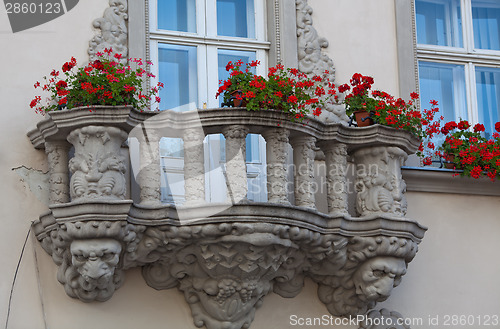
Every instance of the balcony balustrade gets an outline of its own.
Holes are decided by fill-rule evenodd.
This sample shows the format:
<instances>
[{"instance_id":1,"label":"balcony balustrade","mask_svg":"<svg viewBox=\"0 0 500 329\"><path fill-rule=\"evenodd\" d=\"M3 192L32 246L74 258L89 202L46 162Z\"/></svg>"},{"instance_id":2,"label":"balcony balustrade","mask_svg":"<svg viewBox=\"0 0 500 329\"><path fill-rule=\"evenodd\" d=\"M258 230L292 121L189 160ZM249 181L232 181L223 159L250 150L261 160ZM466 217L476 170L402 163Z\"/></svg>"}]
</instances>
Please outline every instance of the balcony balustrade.
<instances>
[{"instance_id":1,"label":"balcony balustrade","mask_svg":"<svg viewBox=\"0 0 500 329\"><path fill-rule=\"evenodd\" d=\"M363 314L388 297L406 272L408 264L414 257L427 228L406 217L405 184L401 175L401 166L408 155L416 151L420 141L406 132L379 125L363 128L348 127L340 124L326 124L311 118L296 123L278 111L249 112L242 108L201 110L188 112L139 112L129 107L97 108L91 111L73 110L49 113L28 135L36 149L45 149L50 171L50 211L33 224L37 238L59 267L57 278L63 285L68 295L86 302L108 300L123 283L126 269L140 266L146 283L156 289L168 289L176 287L184 293L197 327L239 329L250 325L265 296L272 291L284 297L294 297L300 292L306 275L318 283L318 297L333 315L340 316ZM181 205L161 204L159 141L161 137L182 138L184 147L184 172L185 202ZM206 203L204 149L203 139L210 134L223 134L226 142L225 184L227 188L227 202ZM266 142L267 180L267 202L252 202L246 198L248 190L245 158L245 138L249 133L262 135ZM128 150L122 146L128 138L136 138L139 144L138 200L131 200L131 174ZM327 211L321 213L316 207L319 197L314 166L324 160ZM351 179L348 168L354 168L355 176ZM294 181L288 181L289 171L293 171Z\"/></svg>"}]
</instances>

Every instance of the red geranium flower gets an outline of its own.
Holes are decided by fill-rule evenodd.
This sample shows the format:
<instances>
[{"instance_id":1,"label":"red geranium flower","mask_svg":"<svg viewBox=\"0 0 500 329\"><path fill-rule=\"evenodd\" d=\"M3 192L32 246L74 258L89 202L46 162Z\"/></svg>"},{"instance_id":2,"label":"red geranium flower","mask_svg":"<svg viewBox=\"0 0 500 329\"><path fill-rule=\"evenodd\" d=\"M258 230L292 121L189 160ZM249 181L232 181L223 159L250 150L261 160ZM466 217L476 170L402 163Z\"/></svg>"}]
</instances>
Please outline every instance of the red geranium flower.
<instances>
[{"instance_id":1,"label":"red geranium flower","mask_svg":"<svg viewBox=\"0 0 500 329\"><path fill-rule=\"evenodd\" d=\"M484 132L485 130L485 128L483 124L479 124L479 123L474 126L474 131L477 132Z\"/></svg>"},{"instance_id":2,"label":"red geranium flower","mask_svg":"<svg viewBox=\"0 0 500 329\"><path fill-rule=\"evenodd\" d=\"M297 103L298 99L295 95L290 95L292 96L289 96L287 101L290 103L294 103L293 104Z\"/></svg>"},{"instance_id":3,"label":"red geranium flower","mask_svg":"<svg viewBox=\"0 0 500 329\"><path fill-rule=\"evenodd\" d=\"M463 120L458 123L458 128L461 130L465 130L469 128L470 126L470 125L467 120Z\"/></svg>"}]
</instances>

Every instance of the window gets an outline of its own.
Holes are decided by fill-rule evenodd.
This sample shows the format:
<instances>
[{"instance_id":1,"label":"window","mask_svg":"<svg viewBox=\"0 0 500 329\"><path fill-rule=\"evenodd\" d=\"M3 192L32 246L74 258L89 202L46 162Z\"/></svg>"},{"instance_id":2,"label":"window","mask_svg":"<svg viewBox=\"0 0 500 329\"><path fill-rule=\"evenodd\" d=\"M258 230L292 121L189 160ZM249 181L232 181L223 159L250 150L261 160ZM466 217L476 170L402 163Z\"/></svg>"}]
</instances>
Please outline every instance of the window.
<instances>
[{"instance_id":1,"label":"window","mask_svg":"<svg viewBox=\"0 0 500 329\"><path fill-rule=\"evenodd\" d=\"M441 112L447 121L451 120L466 119L474 123L479 122L485 124L487 138L494 130L494 123L499 120L500 112L500 1L496 0L415 0L415 15L417 38L417 53L420 89L422 106L426 106L431 99L439 100Z\"/></svg>"},{"instance_id":2,"label":"window","mask_svg":"<svg viewBox=\"0 0 500 329\"><path fill-rule=\"evenodd\" d=\"M257 68L257 74L264 74L267 66L267 55L270 45L266 38L264 14L265 0L150 0L149 23L150 21L149 41L150 53L156 72L153 72L166 87L161 92L160 110L185 111L204 108L213 108L221 106L221 100L214 98L221 80L227 78L228 73L225 69L227 62L241 60L247 62L258 60L263 64ZM183 202L184 190L180 183L183 177L182 140L173 138L163 138L160 145L163 176L162 181L162 199L166 202ZM209 183L224 181L225 142L222 135L211 135L206 137L205 144L208 150L206 164L207 201L224 201L226 197L225 187L221 184ZM262 137L250 134L247 138L247 167L249 183L249 198L258 201L265 201L265 143Z\"/></svg>"},{"instance_id":3,"label":"window","mask_svg":"<svg viewBox=\"0 0 500 329\"><path fill-rule=\"evenodd\" d=\"M263 74L267 63L266 54L270 44L266 40L264 24L264 0L150 0L150 50L152 62L158 63L156 75L168 87L164 88L162 98L168 101L162 101L161 109L188 110L207 107L217 107L221 104L215 97L218 87L218 80L223 79L221 69L229 60L242 59L259 60L262 64L256 73Z\"/></svg>"}]
</instances>

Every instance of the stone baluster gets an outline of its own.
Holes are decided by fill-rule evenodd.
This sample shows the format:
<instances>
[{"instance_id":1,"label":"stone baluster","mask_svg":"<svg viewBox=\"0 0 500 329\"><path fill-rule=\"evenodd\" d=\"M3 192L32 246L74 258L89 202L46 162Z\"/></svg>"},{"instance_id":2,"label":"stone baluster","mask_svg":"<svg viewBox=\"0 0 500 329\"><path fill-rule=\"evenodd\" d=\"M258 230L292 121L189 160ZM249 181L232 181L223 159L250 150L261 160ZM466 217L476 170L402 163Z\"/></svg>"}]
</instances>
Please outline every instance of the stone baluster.
<instances>
[{"instance_id":1,"label":"stone baluster","mask_svg":"<svg viewBox=\"0 0 500 329\"><path fill-rule=\"evenodd\" d=\"M160 165L159 142L161 137L154 129L147 129L144 134L138 137L140 145L140 170L138 182L140 189L140 203L143 204L153 205L161 203L161 170Z\"/></svg>"},{"instance_id":2,"label":"stone baluster","mask_svg":"<svg viewBox=\"0 0 500 329\"><path fill-rule=\"evenodd\" d=\"M49 204L66 203L70 201L69 183L68 154L71 145L65 141L45 142L45 151L48 157L49 173Z\"/></svg>"},{"instance_id":3,"label":"stone baluster","mask_svg":"<svg viewBox=\"0 0 500 329\"><path fill-rule=\"evenodd\" d=\"M402 178L401 167L404 163L407 157L407 153L397 147L378 146L360 149L354 152L353 156L356 167L356 176L355 188L357 193L356 198L356 209L359 215L364 216L373 214L378 215L384 214L402 217L406 215L407 204L405 195L406 189L406 184Z\"/></svg>"},{"instance_id":4,"label":"stone baluster","mask_svg":"<svg viewBox=\"0 0 500 329\"><path fill-rule=\"evenodd\" d=\"M267 176L267 180L268 202L282 204L290 204L290 203L287 197L288 192L287 187L287 159L289 147L289 131L282 128L276 128L265 131L262 135L266 141Z\"/></svg>"},{"instance_id":5,"label":"stone baluster","mask_svg":"<svg viewBox=\"0 0 500 329\"><path fill-rule=\"evenodd\" d=\"M190 129L186 129L183 136L184 146L184 173L185 191L186 205L192 205L205 202L205 182L204 159L204 150L203 141L205 136L203 130L200 128L194 128Z\"/></svg>"},{"instance_id":6,"label":"stone baluster","mask_svg":"<svg viewBox=\"0 0 500 329\"><path fill-rule=\"evenodd\" d=\"M347 145L339 143L334 143L330 141L325 141L318 144L325 155L327 190L327 201L329 214L333 216L340 216L348 214L347 206L348 208L347 193Z\"/></svg>"},{"instance_id":7,"label":"stone baluster","mask_svg":"<svg viewBox=\"0 0 500 329\"><path fill-rule=\"evenodd\" d=\"M295 184L295 205L315 209L314 180L314 165L315 155L314 146L317 138L310 136L300 136L292 139L291 144L293 148L293 153Z\"/></svg>"},{"instance_id":8,"label":"stone baluster","mask_svg":"<svg viewBox=\"0 0 500 329\"><path fill-rule=\"evenodd\" d=\"M248 190L246 167L246 148L245 139L249 129L241 125L232 125L224 128L222 132L226 140L226 174L228 193L228 198L232 203L236 203L246 198Z\"/></svg>"}]
</instances>

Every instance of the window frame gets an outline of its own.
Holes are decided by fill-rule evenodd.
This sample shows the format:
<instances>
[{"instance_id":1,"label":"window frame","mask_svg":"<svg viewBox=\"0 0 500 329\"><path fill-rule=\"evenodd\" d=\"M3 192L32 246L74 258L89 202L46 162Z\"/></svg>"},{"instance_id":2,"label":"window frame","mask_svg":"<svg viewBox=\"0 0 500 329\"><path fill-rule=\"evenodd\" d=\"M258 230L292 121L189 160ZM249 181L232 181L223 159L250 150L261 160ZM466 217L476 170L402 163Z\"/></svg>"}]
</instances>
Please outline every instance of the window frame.
<instances>
[{"instance_id":1,"label":"window frame","mask_svg":"<svg viewBox=\"0 0 500 329\"><path fill-rule=\"evenodd\" d=\"M420 44L416 43L416 49L417 63L421 61L455 64L464 66L466 91L466 101L468 120L473 123L479 122L479 111L477 99L476 80L476 67L500 68L500 51L496 50L478 49L474 47L474 30L472 12L472 0L460 0L462 25L462 32L463 48L453 47L448 47Z\"/></svg>"},{"instance_id":2,"label":"window frame","mask_svg":"<svg viewBox=\"0 0 500 329\"><path fill-rule=\"evenodd\" d=\"M158 55L159 43L192 46L197 47L198 101L195 108L214 108L219 106L218 101L214 97L218 89L218 77L217 66L207 64L210 63L217 63L218 49L238 50L255 52L257 58L262 64L258 69L257 74L264 74L267 67L267 54L271 43L267 41L265 25L266 17L264 7L265 0L254 0L255 22L255 38L246 38L222 36L217 36L216 0L196 0L196 32L186 32L157 29L157 0L149 0L149 40L150 58L153 63L158 63ZM158 66L153 66L152 73L157 77L159 77ZM206 17L214 17L214 23L207 22ZM152 84L157 83L159 78L153 78Z\"/></svg>"},{"instance_id":3,"label":"window frame","mask_svg":"<svg viewBox=\"0 0 500 329\"><path fill-rule=\"evenodd\" d=\"M401 95L406 95L413 91L419 92L418 59L425 59L437 62L466 63L470 62L472 56L486 66L491 67L499 64L499 59L489 52L469 54L465 55L452 51L442 54L420 48L417 57L417 46L415 12L415 2L406 0L394 0L396 19L396 34L398 62L399 91ZM461 194L472 194L492 196L500 195L497 183L492 183L488 178L479 180L464 178L458 180L445 169L430 167L422 167L422 163L416 156L412 156L413 159L408 159L407 164L403 169L403 176L407 184L407 191ZM453 61L448 60L453 57ZM475 89L475 80L473 85Z\"/></svg>"}]
</instances>

